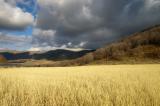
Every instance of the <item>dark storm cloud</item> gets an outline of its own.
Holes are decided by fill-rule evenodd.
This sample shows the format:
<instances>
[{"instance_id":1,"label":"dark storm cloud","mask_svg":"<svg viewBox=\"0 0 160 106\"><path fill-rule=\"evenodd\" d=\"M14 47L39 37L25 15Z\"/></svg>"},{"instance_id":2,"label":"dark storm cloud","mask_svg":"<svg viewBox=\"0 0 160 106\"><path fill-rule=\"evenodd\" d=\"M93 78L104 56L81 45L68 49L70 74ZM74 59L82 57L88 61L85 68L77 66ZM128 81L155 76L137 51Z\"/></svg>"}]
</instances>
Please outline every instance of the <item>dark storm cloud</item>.
<instances>
[{"instance_id":1,"label":"dark storm cloud","mask_svg":"<svg viewBox=\"0 0 160 106\"><path fill-rule=\"evenodd\" d=\"M76 47L82 43L81 47L88 48L96 48L102 46L107 43L120 38L124 36L135 32L151 26L156 24L160 24L160 0L38 0L39 5L40 9L37 15L36 25L37 29L41 30L38 35L41 37L43 30L51 30L55 32L53 37L45 37L45 39L41 39L36 41L36 45L43 43L50 46L61 46L66 45L66 47Z\"/></svg>"}]
</instances>

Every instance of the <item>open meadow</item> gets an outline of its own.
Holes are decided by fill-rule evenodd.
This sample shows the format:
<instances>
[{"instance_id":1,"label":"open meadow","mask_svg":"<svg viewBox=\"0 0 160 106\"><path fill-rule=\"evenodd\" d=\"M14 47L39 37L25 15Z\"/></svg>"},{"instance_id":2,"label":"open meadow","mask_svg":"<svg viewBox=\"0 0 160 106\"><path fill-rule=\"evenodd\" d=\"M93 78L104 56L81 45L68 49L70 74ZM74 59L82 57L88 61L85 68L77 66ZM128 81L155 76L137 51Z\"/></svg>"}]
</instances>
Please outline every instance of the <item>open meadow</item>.
<instances>
[{"instance_id":1,"label":"open meadow","mask_svg":"<svg viewBox=\"0 0 160 106\"><path fill-rule=\"evenodd\" d=\"M38 68L0 68L0 106L160 106L160 67L159 63L154 65L110 65L92 66L72 67L68 67Z\"/></svg>"}]
</instances>

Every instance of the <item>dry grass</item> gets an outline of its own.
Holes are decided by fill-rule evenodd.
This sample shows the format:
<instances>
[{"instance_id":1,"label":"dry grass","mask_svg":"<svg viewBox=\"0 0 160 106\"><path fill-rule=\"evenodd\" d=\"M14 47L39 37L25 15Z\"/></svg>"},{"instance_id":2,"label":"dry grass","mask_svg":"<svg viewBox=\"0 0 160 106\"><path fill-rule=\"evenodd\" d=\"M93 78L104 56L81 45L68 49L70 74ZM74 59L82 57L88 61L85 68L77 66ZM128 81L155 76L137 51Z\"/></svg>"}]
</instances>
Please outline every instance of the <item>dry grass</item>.
<instances>
[{"instance_id":1,"label":"dry grass","mask_svg":"<svg viewBox=\"0 0 160 106\"><path fill-rule=\"evenodd\" d=\"M59 68L10 68L6 69L2 68L0 70L0 106L160 106L160 65L118 65L114 66L94 66Z\"/></svg>"}]
</instances>

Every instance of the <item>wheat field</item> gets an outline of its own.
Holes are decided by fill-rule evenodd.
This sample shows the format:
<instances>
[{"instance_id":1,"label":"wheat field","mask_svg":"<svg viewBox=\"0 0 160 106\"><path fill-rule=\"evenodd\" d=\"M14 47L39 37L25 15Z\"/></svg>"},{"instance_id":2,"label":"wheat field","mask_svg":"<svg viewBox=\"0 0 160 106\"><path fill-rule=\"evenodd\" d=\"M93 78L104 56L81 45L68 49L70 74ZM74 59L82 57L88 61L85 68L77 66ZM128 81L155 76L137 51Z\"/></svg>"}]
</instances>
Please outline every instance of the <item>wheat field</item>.
<instances>
[{"instance_id":1,"label":"wheat field","mask_svg":"<svg viewBox=\"0 0 160 106\"><path fill-rule=\"evenodd\" d=\"M154 65L112 65L104 66L106 65L98 66L94 66L72 67L67 67L59 68L61 67L53 68L0 68L0 106L160 106L160 65L156 64Z\"/></svg>"}]
</instances>

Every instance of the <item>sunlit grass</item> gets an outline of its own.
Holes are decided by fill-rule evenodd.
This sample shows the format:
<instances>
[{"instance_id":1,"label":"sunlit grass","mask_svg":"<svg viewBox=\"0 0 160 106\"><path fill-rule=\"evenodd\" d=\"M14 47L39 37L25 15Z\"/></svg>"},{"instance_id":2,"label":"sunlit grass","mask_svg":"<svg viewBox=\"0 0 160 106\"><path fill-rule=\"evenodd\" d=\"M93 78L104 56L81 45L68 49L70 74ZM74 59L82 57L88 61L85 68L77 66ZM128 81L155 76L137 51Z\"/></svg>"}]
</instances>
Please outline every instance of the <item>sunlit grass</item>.
<instances>
[{"instance_id":1,"label":"sunlit grass","mask_svg":"<svg viewBox=\"0 0 160 106\"><path fill-rule=\"evenodd\" d=\"M75 67L53 68L0 68L0 106L160 106L160 65L112 65L108 66L95 66Z\"/></svg>"}]
</instances>

